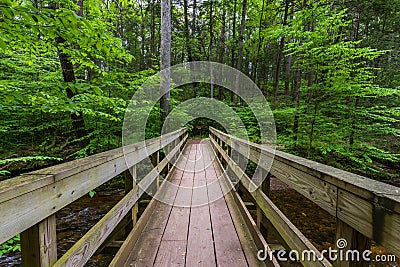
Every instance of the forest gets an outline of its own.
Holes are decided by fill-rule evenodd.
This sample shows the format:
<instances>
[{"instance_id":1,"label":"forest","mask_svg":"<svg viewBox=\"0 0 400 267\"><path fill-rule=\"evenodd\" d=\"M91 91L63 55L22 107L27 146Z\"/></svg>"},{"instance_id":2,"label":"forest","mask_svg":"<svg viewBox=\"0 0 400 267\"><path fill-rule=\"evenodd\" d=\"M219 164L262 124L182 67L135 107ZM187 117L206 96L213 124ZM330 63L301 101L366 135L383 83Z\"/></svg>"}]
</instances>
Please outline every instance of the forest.
<instances>
[{"instance_id":1,"label":"forest","mask_svg":"<svg viewBox=\"0 0 400 267\"><path fill-rule=\"evenodd\" d=\"M168 5L172 22L168 26L171 33L170 65L195 61L210 61L222 63L237 69L251 78L261 90L268 101L275 118L278 149L375 179L395 183L399 180L400 116L400 1L376 0L369 1L295 0L174 0ZM124 113L130 99L143 82L160 70L161 18L161 0L78 0L0 0L0 114L2 121L0 128L0 179L5 179L35 169L83 157L121 146L121 132ZM159 136L162 117L158 115L193 97L212 97L232 107L242 120L253 142L259 142L252 112L239 98L224 88L200 83L173 89L167 103L154 108L146 133L147 137ZM187 125L192 135L198 135L196 125L204 129L214 123L206 119L197 119ZM200 133L207 137L207 129Z\"/></svg>"},{"instance_id":2,"label":"forest","mask_svg":"<svg viewBox=\"0 0 400 267\"><path fill-rule=\"evenodd\" d=\"M122 146L124 117L132 97L148 79L170 66L197 61L217 62L238 70L246 75L258 86L268 103L276 122L276 149L400 187L400 0L177 0L0 0L0 132L0 182L34 170L85 157ZM191 99L212 98L230 107L241 120L251 141L261 143L260 127L252 110L239 96L221 86L197 82L172 88L153 108L146 125L146 138L160 137L165 117L182 103ZM191 138L207 138L209 125L221 129L221 125L207 118L196 118L186 124ZM19 235L0 246L0 256L19 249ZM140 114L140 110L131 110ZM183 117L190 114L178 114Z\"/></svg>"}]
</instances>

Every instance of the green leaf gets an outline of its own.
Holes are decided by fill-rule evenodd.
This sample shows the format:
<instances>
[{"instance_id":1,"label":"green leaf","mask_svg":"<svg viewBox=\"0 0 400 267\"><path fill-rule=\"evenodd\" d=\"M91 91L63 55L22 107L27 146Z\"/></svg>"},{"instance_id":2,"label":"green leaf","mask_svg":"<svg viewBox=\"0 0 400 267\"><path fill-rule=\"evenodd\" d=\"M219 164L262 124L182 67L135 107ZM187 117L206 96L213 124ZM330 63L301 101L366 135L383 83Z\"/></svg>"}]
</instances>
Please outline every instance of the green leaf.
<instances>
[{"instance_id":1,"label":"green leaf","mask_svg":"<svg viewBox=\"0 0 400 267\"><path fill-rule=\"evenodd\" d=\"M89 194L90 198L93 198L96 192L92 190L88 192L90 193Z\"/></svg>"}]
</instances>

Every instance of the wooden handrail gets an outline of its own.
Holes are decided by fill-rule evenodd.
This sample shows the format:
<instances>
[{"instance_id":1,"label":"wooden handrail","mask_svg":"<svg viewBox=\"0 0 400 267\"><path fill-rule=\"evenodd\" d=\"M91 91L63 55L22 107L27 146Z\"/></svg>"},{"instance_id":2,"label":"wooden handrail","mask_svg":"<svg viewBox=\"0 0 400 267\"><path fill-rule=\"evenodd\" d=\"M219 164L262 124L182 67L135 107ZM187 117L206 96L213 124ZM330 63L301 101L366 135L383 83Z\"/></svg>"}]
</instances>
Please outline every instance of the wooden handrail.
<instances>
[{"instance_id":1,"label":"wooden handrail","mask_svg":"<svg viewBox=\"0 0 400 267\"><path fill-rule=\"evenodd\" d=\"M54 266L84 266L87 261L95 252L118 224L143 194L146 191L153 185L160 172L167 166L169 159L176 155L180 151L180 147L184 144L187 138L183 138L180 142L170 153L137 184L134 187L124 198L120 201L93 227L69 250L56 262Z\"/></svg>"},{"instance_id":2,"label":"wooden handrail","mask_svg":"<svg viewBox=\"0 0 400 267\"><path fill-rule=\"evenodd\" d=\"M400 188L386 184L316 162L279 151L275 151L269 147L257 144L237 138L210 127L212 143L236 175L240 178L245 178L241 181L248 188L250 181L239 170L235 162L227 156L222 146L225 146L256 163L263 169L268 170L270 174L275 176L337 218L337 237L346 238L350 245L355 237L361 238L364 236L382 245L396 255L400 256L400 210ZM269 200L257 190L254 197L261 208Z\"/></svg>"},{"instance_id":3,"label":"wooden handrail","mask_svg":"<svg viewBox=\"0 0 400 267\"><path fill-rule=\"evenodd\" d=\"M175 155L187 138L186 128L166 134L161 137L151 139L138 143L58 165L36 171L4 181L0 182L0 244L22 232L21 239L29 239L27 247L34 250L46 250L40 252L41 256L46 257L50 250L54 254L56 242L55 235L55 219L54 215L57 211L123 172L134 166L145 158L169 145L177 146L169 153L169 158ZM125 212L124 204L130 207L136 202L138 198L158 175L155 169L159 171L167 166L168 160L164 159L142 180L143 186L137 186L114 207L110 212ZM107 229L107 233L103 233L105 237L98 240L91 245L90 253L94 252L111 231L108 227L115 227L122 217L120 216L115 219L110 219L112 215L106 216L95 226L101 231L103 226ZM29 263L24 266L51 266L57 259L56 255L48 256L53 259L40 258L41 263ZM93 231L84 236L93 241ZM79 250L78 242L74 247ZM50 229L51 233L44 233ZM50 235L43 238L45 234Z\"/></svg>"},{"instance_id":4,"label":"wooden handrail","mask_svg":"<svg viewBox=\"0 0 400 267\"><path fill-rule=\"evenodd\" d=\"M318 258L322 255L311 243L290 221L273 203L260 189L255 191L248 191L255 200L256 203L264 214L271 222L291 249L299 251L304 251L306 250L315 252ZM222 158L223 161L227 162L227 167L235 174L237 178L240 178L240 182L245 188L249 188L252 181L245 173L225 152L222 147L218 145L214 139L211 139L213 146ZM312 262L304 261L302 262L304 266L332 266L327 260L323 261L318 261Z\"/></svg>"}]
</instances>

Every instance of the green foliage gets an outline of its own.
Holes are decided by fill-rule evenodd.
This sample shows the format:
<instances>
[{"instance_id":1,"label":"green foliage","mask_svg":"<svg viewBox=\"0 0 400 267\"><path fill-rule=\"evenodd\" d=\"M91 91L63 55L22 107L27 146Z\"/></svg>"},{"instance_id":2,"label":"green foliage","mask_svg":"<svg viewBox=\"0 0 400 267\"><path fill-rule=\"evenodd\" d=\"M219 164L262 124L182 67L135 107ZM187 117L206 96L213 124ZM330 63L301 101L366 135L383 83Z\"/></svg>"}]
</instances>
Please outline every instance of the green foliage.
<instances>
[{"instance_id":1,"label":"green foliage","mask_svg":"<svg viewBox=\"0 0 400 267\"><path fill-rule=\"evenodd\" d=\"M24 162L41 161L45 160L60 161L64 159L60 158L51 157L43 156L34 156L32 157L27 157L13 158L0 160L0 165L1 165L14 162Z\"/></svg>"},{"instance_id":2,"label":"green foliage","mask_svg":"<svg viewBox=\"0 0 400 267\"><path fill-rule=\"evenodd\" d=\"M96 193L94 190L90 190L92 191L89 191L89 194L90 198L93 198Z\"/></svg>"},{"instance_id":3,"label":"green foliage","mask_svg":"<svg viewBox=\"0 0 400 267\"><path fill-rule=\"evenodd\" d=\"M283 102L279 109L274 112L279 134L278 139L284 146L287 151L358 173L378 178L376 174L382 172L381 164L391 164L399 162L399 155L381 148L381 140L386 134L399 132L392 125L399 122L399 118L396 107L379 106L385 99L397 97L398 93L396 89L386 88L377 85L375 72L380 69L370 66L370 62L375 61L389 52L361 46L361 41L353 40L344 37L341 29L346 28L352 24L346 18L348 13L348 9L339 9L329 0L324 4L313 2L308 3L307 7L297 11L295 17L285 26L270 31L272 38L285 38L289 40L285 47L286 57L293 56L296 60L292 67L295 71L299 71L302 75L300 91L300 100L294 110L291 103ZM294 124L294 116L298 125L296 130ZM388 178L384 174L380 178Z\"/></svg>"},{"instance_id":4,"label":"green foliage","mask_svg":"<svg viewBox=\"0 0 400 267\"><path fill-rule=\"evenodd\" d=\"M11 239L0 245L0 256L1 258L4 254L15 251L21 251L20 238L19 234Z\"/></svg>"}]
</instances>

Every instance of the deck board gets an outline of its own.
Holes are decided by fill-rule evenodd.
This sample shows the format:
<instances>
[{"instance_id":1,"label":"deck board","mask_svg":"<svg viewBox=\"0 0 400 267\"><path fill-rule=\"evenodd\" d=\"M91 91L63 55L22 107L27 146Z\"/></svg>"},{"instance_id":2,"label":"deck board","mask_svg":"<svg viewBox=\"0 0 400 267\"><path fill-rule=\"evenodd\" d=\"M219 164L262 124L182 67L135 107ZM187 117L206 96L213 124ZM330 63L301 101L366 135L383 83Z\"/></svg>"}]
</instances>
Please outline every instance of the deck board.
<instances>
[{"instance_id":1,"label":"deck board","mask_svg":"<svg viewBox=\"0 0 400 267\"><path fill-rule=\"evenodd\" d=\"M210 210L208 201L208 197L206 177L204 169L204 156L202 153L202 146L199 144L196 154L196 172L194 177L191 212L189 230L187 251L186 262L186 266L215 266L216 264L214 245L210 214Z\"/></svg>"},{"instance_id":2,"label":"deck board","mask_svg":"<svg viewBox=\"0 0 400 267\"><path fill-rule=\"evenodd\" d=\"M226 200L222 195L223 189L218 179L220 172L219 165L215 160L208 141L199 143L188 143L185 147L183 154L175 169L170 181L179 186L171 189L168 193L175 197L173 206L159 202L144 229L125 262L125 266L227 266L231 267L238 266L249 266L245 252L250 250L243 247L235 227L235 223L231 215L231 211L228 206Z\"/></svg>"}]
</instances>

